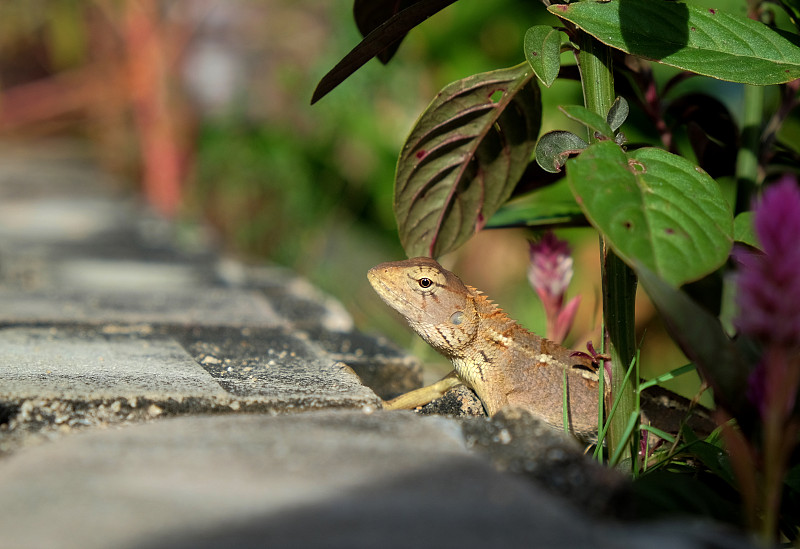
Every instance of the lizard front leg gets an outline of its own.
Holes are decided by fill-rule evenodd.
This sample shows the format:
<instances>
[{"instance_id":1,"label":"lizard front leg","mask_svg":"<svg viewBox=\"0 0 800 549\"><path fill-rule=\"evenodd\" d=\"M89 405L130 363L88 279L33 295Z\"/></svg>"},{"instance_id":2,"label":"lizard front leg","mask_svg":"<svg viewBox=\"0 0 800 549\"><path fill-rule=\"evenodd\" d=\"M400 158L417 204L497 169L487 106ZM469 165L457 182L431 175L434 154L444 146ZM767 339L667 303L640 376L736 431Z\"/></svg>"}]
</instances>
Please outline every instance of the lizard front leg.
<instances>
[{"instance_id":1,"label":"lizard front leg","mask_svg":"<svg viewBox=\"0 0 800 549\"><path fill-rule=\"evenodd\" d=\"M442 379L432 384L403 394L384 403L384 409L393 410L408 410L423 406L442 396L450 389L463 383L454 370Z\"/></svg>"}]
</instances>

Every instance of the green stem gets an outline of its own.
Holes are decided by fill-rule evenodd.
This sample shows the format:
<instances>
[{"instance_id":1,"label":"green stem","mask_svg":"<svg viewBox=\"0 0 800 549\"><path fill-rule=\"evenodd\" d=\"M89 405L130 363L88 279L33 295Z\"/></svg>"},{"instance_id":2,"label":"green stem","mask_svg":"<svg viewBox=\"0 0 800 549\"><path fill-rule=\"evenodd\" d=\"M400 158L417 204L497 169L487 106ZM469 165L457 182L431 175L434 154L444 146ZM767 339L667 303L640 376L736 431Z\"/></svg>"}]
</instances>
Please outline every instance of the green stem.
<instances>
[{"instance_id":1,"label":"green stem","mask_svg":"<svg viewBox=\"0 0 800 549\"><path fill-rule=\"evenodd\" d=\"M741 211L749 209L749 203L752 193L760 179L759 164L764 98L764 86L744 85L744 103L742 123L742 146L738 154L736 167L737 195L736 211Z\"/></svg>"},{"instance_id":2,"label":"green stem","mask_svg":"<svg viewBox=\"0 0 800 549\"><path fill-rule=\"evenodd\" d=\"M601 235L601 268L604 323L609 344L607 348L612 358L611 379L611 399L619 399L617 410L612 418L606 443L611 454L622 444L628 421L635 409L635 394L639 379L627 385L623 384L627 367L635 356L634 309L637 281L635 275L610 248L606 239ZM614 100L613 66L610 49L586 34L580 33L578 63L580 69L585 107L605 117ZM619 457L623 459L633 456L630 446ZM589 135L590 142L596 141L595 136Z\"/></svg>"}]
</instances>

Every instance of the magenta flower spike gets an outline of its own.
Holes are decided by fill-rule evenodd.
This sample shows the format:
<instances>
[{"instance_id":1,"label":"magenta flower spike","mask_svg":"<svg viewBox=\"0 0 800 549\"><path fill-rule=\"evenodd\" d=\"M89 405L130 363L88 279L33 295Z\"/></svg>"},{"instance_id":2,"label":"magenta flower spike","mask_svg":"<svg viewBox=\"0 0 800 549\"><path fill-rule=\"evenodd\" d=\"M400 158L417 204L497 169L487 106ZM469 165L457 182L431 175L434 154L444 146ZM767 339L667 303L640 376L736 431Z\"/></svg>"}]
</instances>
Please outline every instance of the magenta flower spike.
<instances>
[{"instance_id":1,"label":"magenta flower spike","mask_svg":"<svg viewBox=\"0 0 800 549\"><path fill-rule=\"evenodd\" d=\"M564 305L564 296L573 274L571 251L567 242L559 239L551 231L547 231L539 241L530 243L530 264L528 272L529 282L535 290L543 304L547 320L547 338L558 343L562 343L573 323L580 300L578 295Z\"/></svg>"},{"instance_id":2,"label":"magenta flower spike","mask_svg":"<svg viewBox=\"0 0 800 549\"><path fill-rule=\"evenodd\" d=\"M785 402L779 407L787 413L793 408L796 388L787 391L783 385L798 376L786 368L800 368L797 358L800 351L800 189L794 176L787 176L766 189L755 210L754 228L763 252L736 251L734 256L739 263L737 304L738 312L735 324L740 333L758 341L764 348L763 359L750 376L749 397L764 416L768 407L776 398Z\"/></svg>"}]
</instances>

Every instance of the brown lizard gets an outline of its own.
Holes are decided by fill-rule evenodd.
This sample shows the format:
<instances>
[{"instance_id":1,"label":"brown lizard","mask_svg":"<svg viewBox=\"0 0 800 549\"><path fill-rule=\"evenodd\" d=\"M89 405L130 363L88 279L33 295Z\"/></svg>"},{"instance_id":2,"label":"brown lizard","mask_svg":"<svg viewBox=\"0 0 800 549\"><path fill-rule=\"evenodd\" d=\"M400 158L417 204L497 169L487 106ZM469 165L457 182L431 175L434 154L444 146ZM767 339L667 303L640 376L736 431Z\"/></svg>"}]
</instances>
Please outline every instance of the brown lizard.
<instances>
[{"instance_id":1,"label":"brown lizard","mask_svg":"<svg viewBox=\"0 0 800 549\"><path fill-rule=\"evenodd\" d=\"M597 433L599 380L592 359L584 354L579 354L526 330L478 290L466 285L455 275L430 258L420 257L407 260L380 264L368 271L368 279L375 290L386 303L404 316L414 331L436 350L452 361L455 372L436 384L407 394L391 401L389 408L404 408L426 403L461 381L477 394L490 416L508 405L524 408L560 429L563 425L565 378L566 382L568 422L569 429L581 439L592 439ZM667 416L665 430L676 430L688 407L688 400L653 386L655 394L641 405L650 418L657 407L656 415Z\"/></svg>"}]
</instances>

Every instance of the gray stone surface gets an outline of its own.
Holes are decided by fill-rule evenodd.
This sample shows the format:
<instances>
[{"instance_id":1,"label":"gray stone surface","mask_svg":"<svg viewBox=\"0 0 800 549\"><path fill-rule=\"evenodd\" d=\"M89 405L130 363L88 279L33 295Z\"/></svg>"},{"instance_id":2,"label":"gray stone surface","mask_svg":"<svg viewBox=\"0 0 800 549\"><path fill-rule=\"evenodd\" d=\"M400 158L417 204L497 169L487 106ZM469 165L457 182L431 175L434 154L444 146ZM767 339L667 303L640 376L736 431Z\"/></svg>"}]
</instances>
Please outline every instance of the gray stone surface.
<instances>
[{"instance_id":1,"label":"gray stone surface","mask_svg":"<svg viewBox=\"0 0 800 549\"><path fill-rule=\"evenodd\" d=\"M277 326L282 324L282 318L275 313L266 299L256 291L225 288L186 288L164 290L154 287L148 291L104 290L56 290L21 293L17 291L0 289L0 324L36 323L41 324L75 323L98 324L132 324L147 323L159 325L180 325Z\"/></svg>"},{"instance_id":2,"label":"gray stone surface","mask_svg":"<svg viewBox=\"0 0 800 549\"><path fill-rule=\"evenodd\" d=\"M74 428L153 419L163 415L247 412L273 413L332 408L363 408L373 410L380 407L380 399L344 364L337 361L311 342L282 329L190 328L155 328L149 325L129 326L109 324L101 327L89 326L7 327L0 330L0 369L3 377L0 392L0 452L9 452L22 445L68 432ZM43 435L30 441L25 438L32 435Z\"/></svg>"},{"instance_id":3,"label":"gray stone surface","mask_svg":"<svg viewBox=\"0 0 800 549\"><path fill-rule=\"evenodd\" d=\"M177 399L197 397L218 398L227 396L225 392L209 373L202 369L177 342L169 338L146 336L136 333L115 333L48 327L21 327L0 329L0 369L3 373L0 397L6 401L12 398L23 400L36 398L51 399L82 400L86 401L119 398Z\"/></svg>"},{"instance_id":4,"label":"gray stone surface","mask_svg":"<svg viewBox=\"0 0 800 549\"><path fill-rule=\"evenodd\" d=\"M129 547L148 548L261 547L566 547L575 548L706 547L742 547L742 543L729 535L704 529L701 537L689 528L656 527L623 529L612 522L597 521L518 478L496 472L488 463L466 449L456 424L440 418L423 418L406 413L358 413L341 412L278 416L234 416L174 419L116 430L77 435L56 444L22 450L0 466L0 533L0 546L82 548Z\"/></svg>"},{"instance_id":5,"label":"gray stone surface","mask_svg":"<svg viewBox=\"0 0 800 549\"><path fill-rule=\"evenodd\" d=\"M220 260L199 231L188 233L146 212L71 152L48 157L41 148L4 155L0 148L0 504L0 547L74 547L430 547L741 547L741 540L707 526L663 525L628 526L611 522L617 495L625 493L615 473L588 465L579 447L528 417L458 420L381 411L380 399L420 386L420 365L386 341L358 333L343 306L287 270ZM481 410L469 393L451 391L436 410Z\"/></svg>"}]
</instances>

